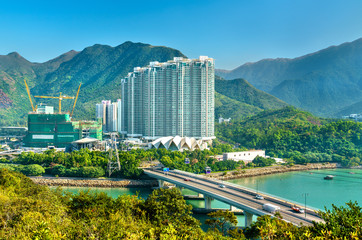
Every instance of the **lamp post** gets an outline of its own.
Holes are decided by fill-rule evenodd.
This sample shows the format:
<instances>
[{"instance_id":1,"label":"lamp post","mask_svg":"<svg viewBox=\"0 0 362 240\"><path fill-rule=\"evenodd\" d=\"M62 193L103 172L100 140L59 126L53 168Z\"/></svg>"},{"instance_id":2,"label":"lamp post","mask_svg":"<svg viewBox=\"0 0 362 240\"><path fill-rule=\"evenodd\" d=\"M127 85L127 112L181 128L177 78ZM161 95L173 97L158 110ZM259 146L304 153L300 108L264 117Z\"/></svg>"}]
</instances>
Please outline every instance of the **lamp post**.
<instances>
[{"instance_id":1,"label":"lamp post","mask_svg":"<svg viewBox=\"0 0 362 240\"><path fill-rule=\"evenodd\" d=\"M305 198L305 219L306 217L306 211L307 213L306 205L307 197L309 194L308 193L304 193L303 195Z\"/></svg>"}]
</instances>

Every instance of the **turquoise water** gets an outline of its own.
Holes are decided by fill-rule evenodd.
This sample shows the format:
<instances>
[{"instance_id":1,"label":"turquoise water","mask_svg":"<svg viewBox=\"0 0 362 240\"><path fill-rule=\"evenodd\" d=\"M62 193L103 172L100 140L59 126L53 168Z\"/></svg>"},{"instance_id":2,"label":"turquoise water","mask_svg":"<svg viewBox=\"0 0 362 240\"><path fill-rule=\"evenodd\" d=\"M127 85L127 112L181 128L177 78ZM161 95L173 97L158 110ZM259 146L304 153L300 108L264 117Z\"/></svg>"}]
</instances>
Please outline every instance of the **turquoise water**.
<instances>
[{"instance_id":1,"label":"turquoise water","mask_svg":"<svg viewBox=\"0 0 362 240\"><path fill-rule=\"evenodd\" d=\"M357 201L362 206L362 169L334 169L332 170L319 170L296 172L292 172L270 175L231 180L229 182L235 183L257 191L266 193L281 197L304 205L305 198L303 194L307 192L307 205L312 208L323 209L326 205L329 209L332 203L338 206L343 205L350 200ZM91 188L92 191L99 191L104 192L115 198L124 194L132 195L136 194L145 200L152 190L148 188ZM204 201L200 200L186 200L190 204L195 208L204 208ZM230 206L214 199L211 204L213 208L220 208L229 209ZM74 192L88 189L88 188L68 187L62 189ZM206 215L197 214L193 215L203 223L207 217ZM196 195L196 193L187 189L182 189L183 195ZM238 215L238 226L244 226L244 216ZM334 180L326 180L322 179L327 175L334 175ZM351 171L355 174L350 174Z\"/></svg>"},{"instance_id":2,"label":"turquoise water","mask_svg":"<svg viewBox=\"0 0 362 240\"><path fill-rule=\"evenodd\" d=\"M332 204L340 206L351 200L356 201L362 206L362 169L330 169L328 170L316 170L308 171L292 172L254 177L241 179L230 180L230 182L234 183L263 192L267 193L297 202L303 205L305 204L305 198L304 194L307 193L307 206L323 210L325 206L330 209ZM335 176L333 180L326 180L322 179L327 175L333 175ZM352 172L355 174L350 174Z\"/></svg>"}]
</instances>

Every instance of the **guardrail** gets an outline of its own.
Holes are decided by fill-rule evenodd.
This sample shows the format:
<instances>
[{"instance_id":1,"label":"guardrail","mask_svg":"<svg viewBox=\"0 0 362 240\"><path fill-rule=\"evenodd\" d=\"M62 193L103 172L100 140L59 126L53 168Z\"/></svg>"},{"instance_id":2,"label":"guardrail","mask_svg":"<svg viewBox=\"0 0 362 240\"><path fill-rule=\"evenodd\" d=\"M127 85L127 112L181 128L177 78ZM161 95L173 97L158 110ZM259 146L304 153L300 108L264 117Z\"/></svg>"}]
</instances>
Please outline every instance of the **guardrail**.
<instances>
[{"instance_id":1,"label":"guardrail","mask_svg":"<svg viewBox=\"0 0 362 240\"><path fill-rule=\"evenodd\" d=\"M203 180L229 186L230 187L234 188L234 190L241 190L247 193L252 194L262 194L266 200L273 200L274 202L278 202L278 203L289 207L293 205L305 206L301 203L295 202L291 200L287 199L267 193L259 191L260 192L256 192L255 189L248 188L240 185L217 179L210 178L205 175L200 175L183 171L179 170L171 170L171 171L179 174L185 176L191 176L198 179L203 179ZM317 216L319 216L316 212L321 210L307 205L307 213Z\"/></svg>"}]
</instances>

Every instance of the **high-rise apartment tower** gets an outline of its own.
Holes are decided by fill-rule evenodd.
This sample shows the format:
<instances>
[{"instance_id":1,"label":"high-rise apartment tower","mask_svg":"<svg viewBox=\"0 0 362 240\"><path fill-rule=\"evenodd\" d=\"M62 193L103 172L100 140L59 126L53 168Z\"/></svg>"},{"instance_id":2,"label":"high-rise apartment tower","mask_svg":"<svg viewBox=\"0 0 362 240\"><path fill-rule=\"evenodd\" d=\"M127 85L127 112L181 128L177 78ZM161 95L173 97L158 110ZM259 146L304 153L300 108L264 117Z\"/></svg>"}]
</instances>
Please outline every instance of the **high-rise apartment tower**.
<instances>
[{"instance_id":1,"label":"high-rise apartment tower","mask_svg":"<svg viewBox=\"0 0 362 240\"><path fill-rule=\"evenodd\" d=\"M132 137L143 137L151 140L166 136L171 136L192 137L206 139L214 137L214 60L205 56L200 56L199 59L187 59L179 57L174 58L174 60L163 63L155 62L151 62L149 66L141 68L137 66L122 82L122 127L121 131Z\"/></svg>"}]
</instances>

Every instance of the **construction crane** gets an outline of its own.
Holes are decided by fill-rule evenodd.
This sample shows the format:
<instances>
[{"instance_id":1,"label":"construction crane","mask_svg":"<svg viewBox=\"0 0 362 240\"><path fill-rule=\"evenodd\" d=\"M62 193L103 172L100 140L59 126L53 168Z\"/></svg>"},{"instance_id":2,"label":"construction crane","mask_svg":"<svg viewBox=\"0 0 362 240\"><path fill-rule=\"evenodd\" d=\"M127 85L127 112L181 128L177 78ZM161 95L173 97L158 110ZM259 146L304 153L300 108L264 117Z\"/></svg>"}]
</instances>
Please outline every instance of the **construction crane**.
<instances>
[{"instance_id":1,"label":"construction crane","mask_svg":"<svg viewBox=\"0 0 362 240\"><path fill-rule=\"evenodd\" d=\"M59 97L47 96L33 96L36 98L48 98L59 99L59 113L61 113L61 101L64 99L74 99L74 97L66 96L62 96L62 95L61 91Z\"/></svg>"},{"instance_id":2,"label":"construction crane","mask_svg":"<svg viewBox=\"0 0 362 240\"><path fill-rule=\"evenodd\" d=\"M24 77L24 81L28 95L31 105L33 112L37 111L36 110L36 108L34 108L33 103L31 97L30 91L28 86L26 82L26 80Z\"/></svg>"},{"instance_id":3,"label":"construction crane","mask_svg":"<svg viewBox=\"0 0 362 240\"><path fill-rule=\"evenodd\" d=\"M72 111L70 115L71 118L73 115L74 110L75 108L79 93L81 85L83 84L81 82L78 88L78 89L74 103Z\"/></svg>"}]
</instances>

